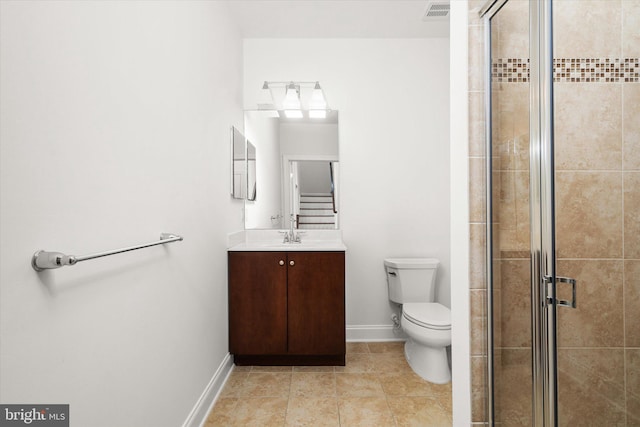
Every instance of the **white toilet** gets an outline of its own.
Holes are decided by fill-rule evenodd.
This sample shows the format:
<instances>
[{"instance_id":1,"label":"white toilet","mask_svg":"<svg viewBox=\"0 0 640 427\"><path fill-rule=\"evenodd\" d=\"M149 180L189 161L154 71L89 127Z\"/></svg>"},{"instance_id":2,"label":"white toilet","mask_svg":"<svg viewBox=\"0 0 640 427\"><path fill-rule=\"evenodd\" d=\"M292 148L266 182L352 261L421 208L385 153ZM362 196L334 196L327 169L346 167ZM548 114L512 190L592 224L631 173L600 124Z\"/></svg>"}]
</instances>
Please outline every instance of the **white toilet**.
<instances>
[{"instance_id":1,"label":"white toilet","mask_svg":"<svg viewBox=\"0 0 640 427\"><path fill-rule=\"evenodd\" d=\"M434 302L436 273L439 263L438 259L414 258L394 258L384 260L387 275L389 296L390 300L402 305L401 329L410 337L405 344L405 356L412 369L421 377L430 382L440 384L447 383L452 379L445 348L451 344L451 316L450 309L438 303Z\"/></svg>"}]
</instances>

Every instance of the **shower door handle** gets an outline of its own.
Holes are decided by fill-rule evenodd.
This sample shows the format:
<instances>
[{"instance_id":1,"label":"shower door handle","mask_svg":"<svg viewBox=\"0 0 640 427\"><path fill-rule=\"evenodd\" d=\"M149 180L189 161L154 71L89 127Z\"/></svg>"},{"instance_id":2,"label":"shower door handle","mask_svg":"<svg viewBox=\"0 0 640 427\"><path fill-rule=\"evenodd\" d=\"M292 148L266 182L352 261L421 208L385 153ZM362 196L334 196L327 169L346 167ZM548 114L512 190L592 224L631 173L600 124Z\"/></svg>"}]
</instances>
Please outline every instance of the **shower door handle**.
<instances>
[{"instance_id":1,"label":"shower door handle","mask_svg":"<svg viewBox=\"0 0 640 427\"><path fill-rule=\"evenodd\" d=\"M577 308L576 289L576 279L567 277L556 276L554 286L559 283L563 283L570 284L572 288L572 296L571 300L566 300L555 298L555 299L547 295L547 302L551 304L555 303L558 306L568 307L573 308ZM552 277L544 275L544 281L547 285L553 283Z\"/></svg>"}]
</instances>

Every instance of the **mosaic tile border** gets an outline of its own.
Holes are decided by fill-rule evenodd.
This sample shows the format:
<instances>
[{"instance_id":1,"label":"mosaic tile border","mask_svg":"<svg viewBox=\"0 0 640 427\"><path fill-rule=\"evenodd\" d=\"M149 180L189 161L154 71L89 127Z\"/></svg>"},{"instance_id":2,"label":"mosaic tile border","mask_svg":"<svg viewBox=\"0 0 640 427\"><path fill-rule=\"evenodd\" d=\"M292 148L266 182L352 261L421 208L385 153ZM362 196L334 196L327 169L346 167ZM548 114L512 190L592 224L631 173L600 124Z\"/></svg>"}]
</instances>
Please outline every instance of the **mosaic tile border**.
<instances>
[{"instance_id":1,"label":"mosaic tile border","mask_svg":"<svg viewBox=\"0 0 640 427\"><path fill-rule=\"evenodd\" d=\"M554 63L554 82L607 83L640 83L640 58L555 58ZM530 82L529 58L497 58L492 65L492 78L494 82Z\"/></svg>"}]
</instances>

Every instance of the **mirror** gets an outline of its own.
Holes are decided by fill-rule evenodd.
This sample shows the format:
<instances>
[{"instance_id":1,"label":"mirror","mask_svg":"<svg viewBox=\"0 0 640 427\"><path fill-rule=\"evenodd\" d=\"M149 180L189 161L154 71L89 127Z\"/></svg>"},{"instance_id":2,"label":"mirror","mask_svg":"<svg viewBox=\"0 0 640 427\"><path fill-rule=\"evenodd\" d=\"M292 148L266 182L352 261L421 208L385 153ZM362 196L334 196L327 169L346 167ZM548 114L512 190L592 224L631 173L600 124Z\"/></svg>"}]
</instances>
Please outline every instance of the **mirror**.
<instances>
[{"instance_id":1,"label":"mirror","mask_svg":"<svg viewBox=\"0 0 640 427\"><path fill-rule=\"evenodd\" d=\"M338 143L338 111L329 111L325 119L294 119L280 118L276 111L252 110L245 112L245 130L247 137L255 146L255 174L261 189L260 197L253 200L248 199L245 203L245 229L289 229L292 214L295 222L294 227L301 229L339 229L339 166Z\"/></svg>"},{"instance_id":2,"label":"mirror","mask_svg":"<svg viewBox=\"0 0 640 427\"><path fill-rule=\"evenodd\" d=\"M254 201L256 200L256 150L254 145L248 140L246 141L247 151L247 200Z\"/></svg>"},{"instance_id":3,"label":"mirror","mask_svg":"<svg viewBox=\"0 0 640 427\"><path fill-rule=\"evenodd\" d=\"M231 127L231 151L232 155L231 180L231 194L233 198L255 200L256 198L256 152L255 148L236 127Z\"/></svg>"}]
</instances>

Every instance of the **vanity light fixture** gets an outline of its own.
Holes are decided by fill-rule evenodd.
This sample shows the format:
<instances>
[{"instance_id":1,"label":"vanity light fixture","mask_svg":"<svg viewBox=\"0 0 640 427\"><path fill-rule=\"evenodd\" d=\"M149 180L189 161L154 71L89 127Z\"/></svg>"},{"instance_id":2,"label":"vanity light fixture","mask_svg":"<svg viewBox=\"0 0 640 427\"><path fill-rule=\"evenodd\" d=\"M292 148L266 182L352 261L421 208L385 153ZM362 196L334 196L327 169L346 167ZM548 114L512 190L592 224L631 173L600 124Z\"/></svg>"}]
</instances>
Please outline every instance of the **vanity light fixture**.
<instances>
[{"instance_id":1,"label":"vanity light fixture","mask_svg":"<svg viewBox=\"0 0 640 427\"><path fill-rule=\"evenodd\" d=\"M288 118L303 118L306 110L309 118L321 119L327 116L328 107L327 102L319 82L297 82L293 81L285 82L275 82L265 81L262 87L258 102L258 109L270 111L281 116L283 115Z\"/></svg>"},{"instance_id":2,"label":"vanity light fixture","mask_svg":"<svg viewBox=\"0 0 640 427\"><path fill-rule=\"evenodd\" d=\"M300 110L301 106L300 101L300 87L291 82L287 87L285 97L282 103L284 110Z\"/></svg>"},{"instance_id":3,"label":"vanity light fixture","mask_svg":"<svg viewBox=\"0 0 640 427\"><path fill-rule=\"evenodd\" d=\"M315 118L322 119L326 118L326 113L327 105L325 97L323 92L318 82L316 82L309 101L309 118Z\"/></svg>"},{"instance_id":4,"label":"vanity light fixture","mask_svg":"<svg viewBox=\"0 0 640 427\"><path fill-rule=\"evenodd\" d=\"M325 110L327 107L327 103L322 90L318 82L316 82L309 101L309 110Z\"/></svg>"},{"instance_id":5,"label":"vanity light fixture","mask_svg":"<svg viewBox=\"0 0 640 427\"><path fill-rule=\"evenodd\" d=\"M273 96L269 87L268 82L265 81L259 95L258 104L258 110L271 110L275 109L274 101Z\"/></svg>"}]
</instances>

